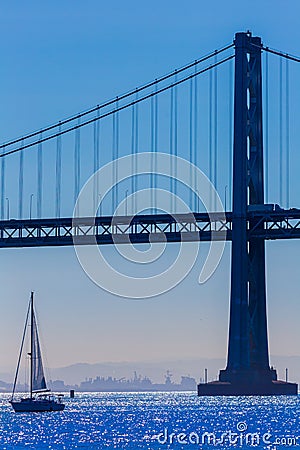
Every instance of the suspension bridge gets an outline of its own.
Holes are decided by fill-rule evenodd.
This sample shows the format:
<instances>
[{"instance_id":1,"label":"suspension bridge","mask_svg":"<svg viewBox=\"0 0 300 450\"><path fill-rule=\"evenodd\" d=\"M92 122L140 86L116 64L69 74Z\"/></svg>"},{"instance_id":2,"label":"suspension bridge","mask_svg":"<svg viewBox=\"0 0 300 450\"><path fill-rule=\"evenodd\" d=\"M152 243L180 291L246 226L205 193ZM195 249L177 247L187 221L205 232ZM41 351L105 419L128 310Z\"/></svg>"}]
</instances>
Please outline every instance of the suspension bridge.
<instances>
[{"instance_id":1,"label":"suspension bridge","mask_svg":"<svg viewBox=\"0 0 300 450\"><path fill-rule=\"evenodd\" d=\"M134 243L227 240L232 242L230 319L227 368L220 372L219 381L198 385L198 395L250 395L297 394L297 384L278 381L276 371L269 366L267 330L265 264L265 240L300 238L300 210L297 204L297 190L291 185L293 178L297 184L297 155L293 151L297 145L297 98L290 95L290 84L296 80L298 57L264 46L261 39L248 33L237 33L233 42L165 75L120 96L39 130L5 142L0 147L0 248L73 245L76 236L76 243L84 245L122 243ZM112 186L105 196L98 177L93 182L94 217L72 214L82 187L91 175L107 164L129 154L136 173L136 156L142 152L152 152L149 174L119 181L118 163L113 165ZM162 151L191 162L190 191L178 181L178 168L175 163L169 181L158 174L157 154ZM225 213L218 211L215 199L211 197L208 212L201 201L195 173L197 166L205 173L225 203ZM144 188L152 189L151 207L144 208L131 195ZM158 209L157 188L169 190L172 194L167 212ZM176 197L182 197L192 213L182 212ZM121 201L122 207L114 214ZM277 107L276 121L273 112Z\"/></svg>"}]
</instances>

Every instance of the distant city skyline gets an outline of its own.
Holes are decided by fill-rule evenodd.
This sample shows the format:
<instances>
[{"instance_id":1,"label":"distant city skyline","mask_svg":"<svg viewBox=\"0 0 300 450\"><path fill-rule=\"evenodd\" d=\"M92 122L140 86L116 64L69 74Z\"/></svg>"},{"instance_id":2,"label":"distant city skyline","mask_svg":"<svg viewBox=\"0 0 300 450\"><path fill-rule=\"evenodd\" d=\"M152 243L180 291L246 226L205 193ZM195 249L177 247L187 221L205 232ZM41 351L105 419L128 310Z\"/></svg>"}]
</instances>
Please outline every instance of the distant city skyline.
<instances>
[{"instance_id":1,"label":"distant city skyline","mask_svg":"<svg viewBox=\"0 0 300 450\"><path fill-rule=\"evenodd\" d=\"M136 0L126 4L119 2L115 6L91 0L84 4L77 1L70 5L55 1L42 6L35 0L28 5L18 1L12 5L2 6L1 27L3 38L0 44L2 57L1 83L3 87L1 117L1 142L68 116L144 83L231 41L235 32L250 29L268 44L291 53L299 54L300 31L298 25L300 6L295 0L287 5L280 2L252 2L251 11L236 0L230 4L218 1L214 10L193 0L187 5L177 2L161 4L157 1L141 6ZM226 244L226 249L219 267L213 276L205 285L199 286L198 277L208 246L202 243L200 258L187 278L173 290L156 298L141 301L118 298L98 288L87 278L79 265L73 248L9 249L0 250L2 264L0 275L1 291L0 372L13 371L16 364L30 291L36 291L36 305L45 364L50 367L62 367L79 362L90 363L185 358L226 358L228 327L230 276L230 244ZM270 353L274 355L299 356L299 265L300 241L267 242L267 282ZM114 249L107 247L102 251L120 266ZM171 260L177 252L177 244L170 244L167 257ZM278 180L272 172L269 183L273 189ZM28 196L28 211L31 200Z\"/></svg>"},{"instance_id":2,"label":"distant city skyline","mask_svg":"<svg viewBox=\"0 0 300 450\"><path fill-rule=\"evenodd\" d=\"M47 384L51 384L53 389L66 390L80 387L80 390L106 390L109 385L109 380L116 381L129 382L128 387L135 379L144 380L149 384L149 380L154 384L174 384L178 386L184 378L184 383L190 383L189 379L195 379L197 383L205 380L205 373L207 370L207 380L210 381L217 379L220 367L225 367L225 358L183 358L179 359L138 361L102 362L90 364L86 363L77 363L63 367L52 368L46 367L45 370ZM285 380L286 374L286 369L288 369L288 380L300 383L300 356L296 357L291 357L271 355L271 364L277 371L280 378ZM2 386L6 389L12 386L12 381L14 376L14 372L6 373L0 372L0 391ZM18 386L28 385L28 372L23 367L19 373L18 382ZM117 389L122 386L116 385L110 386ZM135 388L140 388L142 385L136 385ZM94 385L94 380L99 380L97 381ZM101 380L100 384L97 382Z\"/></svg>"}]
</instances>

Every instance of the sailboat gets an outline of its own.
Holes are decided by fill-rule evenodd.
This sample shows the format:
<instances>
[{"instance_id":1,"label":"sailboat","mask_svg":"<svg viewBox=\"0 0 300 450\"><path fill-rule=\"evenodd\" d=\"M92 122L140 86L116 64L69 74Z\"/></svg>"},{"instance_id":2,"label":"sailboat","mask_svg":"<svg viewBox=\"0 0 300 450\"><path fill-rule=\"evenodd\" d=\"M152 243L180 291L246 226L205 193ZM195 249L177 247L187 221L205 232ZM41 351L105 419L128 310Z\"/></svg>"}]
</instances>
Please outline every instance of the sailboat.
<instances>
[{"instance_id":1,"label":"sailboat","mask_svg":"<svg viewBox=\"0 0 300 450\"><path fill-rule=\"evenodd\" d=\"M34 412L57 411L62 411L65 406L62 402L63 395L56 395L52 394L50 389L48 389L45 378L37 326L33 302L33 292L31 292L30 300L27 313L20 351L14 382L12 395L10 402L15 412ZM28 354L30 361L30 375L29 396L24 398L15 399L15 392L22 355L23 351L27 328L30 320L30 351Z\"/></svg>"}]
</instances>

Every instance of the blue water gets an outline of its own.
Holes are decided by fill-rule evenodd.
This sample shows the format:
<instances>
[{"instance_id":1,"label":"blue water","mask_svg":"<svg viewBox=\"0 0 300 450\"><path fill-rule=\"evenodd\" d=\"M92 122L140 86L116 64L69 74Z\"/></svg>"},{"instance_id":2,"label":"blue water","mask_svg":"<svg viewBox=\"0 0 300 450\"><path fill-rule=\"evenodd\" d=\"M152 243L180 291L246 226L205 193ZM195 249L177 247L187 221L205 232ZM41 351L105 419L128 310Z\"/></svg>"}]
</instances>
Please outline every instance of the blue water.
<instances>
[{"instance_id":1,"label":"blue water","mask_svg":"<svg viewBox=\"0 0 300 450\"><path fill-rule=\"evenodd\" d=\"M76 395L75 399L65 399L66 407L63 412L15 414L7 401L8 395L1 395L0 449L98 449L149 449L153 450L176 449L221 449L248 448L273 449L300 448L300 428L299 423L300 397L214 397L199 398L193 393L90 393Z\"/></svg>"}]
</instances>

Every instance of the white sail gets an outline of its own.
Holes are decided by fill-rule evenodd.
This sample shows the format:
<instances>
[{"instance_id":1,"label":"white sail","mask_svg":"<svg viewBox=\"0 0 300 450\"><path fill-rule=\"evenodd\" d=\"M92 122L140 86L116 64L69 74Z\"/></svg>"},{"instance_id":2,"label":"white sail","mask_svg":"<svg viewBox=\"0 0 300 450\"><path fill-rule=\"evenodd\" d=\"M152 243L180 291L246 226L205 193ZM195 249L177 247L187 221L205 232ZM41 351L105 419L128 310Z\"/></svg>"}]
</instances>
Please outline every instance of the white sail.
<instances>
[{"instance_id":1,"label":"white sail","mask_svg":"<svg viewBox=\"0 0 300 450\"><path fill-rule=\"evenodd\" d=\"M33 317L32 328L33 326L32 335L32 356L31 354L32 362L32 391L37 392L47 390L46 382L45 379L41 353L39 341L36 321L34 312Z\"/></svg>"}]
</instances>

